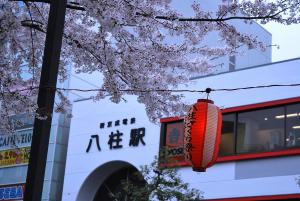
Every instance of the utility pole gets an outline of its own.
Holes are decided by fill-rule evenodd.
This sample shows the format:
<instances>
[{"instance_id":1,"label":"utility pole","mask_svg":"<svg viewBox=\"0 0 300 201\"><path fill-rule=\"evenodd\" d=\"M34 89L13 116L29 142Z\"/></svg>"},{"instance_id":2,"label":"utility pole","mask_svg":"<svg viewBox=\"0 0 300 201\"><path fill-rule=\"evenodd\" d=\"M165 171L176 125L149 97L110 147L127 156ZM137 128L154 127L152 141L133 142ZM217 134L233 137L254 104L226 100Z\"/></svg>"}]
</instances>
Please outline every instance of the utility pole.
<instances>
[{"instance_id":1,"label":"utility pole","mask_svg":"<svg viewBox=\"0 0 300 201\"><path fill-rule=\"evenodd\" d=\"M67 4L67 0L50 0L50 8L48 22L47 32L44 51L42 68L37 102L39 113L48 115L47 120L42 120L35 118L33 132L32 142L25 188L24 201L42 201L42 194L45 171L48 150L53 108L55 96L59 62L61 49L64 26L66 8Z\"/></svg>"}]
</instances>

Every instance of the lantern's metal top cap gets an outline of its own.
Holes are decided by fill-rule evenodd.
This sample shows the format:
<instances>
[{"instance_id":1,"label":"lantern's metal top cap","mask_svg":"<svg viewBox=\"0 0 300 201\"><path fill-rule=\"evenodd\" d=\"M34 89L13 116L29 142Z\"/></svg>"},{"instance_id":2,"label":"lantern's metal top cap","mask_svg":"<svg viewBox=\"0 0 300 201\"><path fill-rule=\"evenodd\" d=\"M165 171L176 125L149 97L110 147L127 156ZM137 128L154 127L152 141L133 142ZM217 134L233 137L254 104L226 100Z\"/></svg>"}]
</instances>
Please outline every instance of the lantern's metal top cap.
<instances>
[{"instance_id":1,"label":"lantern's metal top cap","mask_svg":"<svg viewBox=\"0 0 300 201\"><path fill-rule=\"evenodd\" d=\"M198 99L197 102L204 102L213 104L215 103L211 100L207 99Z\"/></svg>"}]
</instances>

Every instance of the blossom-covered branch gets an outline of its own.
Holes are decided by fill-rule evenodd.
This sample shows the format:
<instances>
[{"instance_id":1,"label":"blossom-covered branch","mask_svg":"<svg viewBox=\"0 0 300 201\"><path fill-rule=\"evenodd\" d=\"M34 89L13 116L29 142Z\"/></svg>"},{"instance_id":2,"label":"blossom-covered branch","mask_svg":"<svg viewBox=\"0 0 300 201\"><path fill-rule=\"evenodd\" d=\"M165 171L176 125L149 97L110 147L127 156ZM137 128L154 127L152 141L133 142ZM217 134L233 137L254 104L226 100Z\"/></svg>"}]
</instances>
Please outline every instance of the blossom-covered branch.
<instances>
[{"instance_id":1,"label":"blossom-covered branch","mask_svg":"<svg viewBox=\"0 0 300 201\"><path fill-rule=\"evenodd\" d=\"M116 103L120 102L125 94L137 96L137 100L145 105L148 116L153 121L164 115L181 115L185 109L185 104L181 102L182 96L171 91L152 91L146 94L133 89L176 89L179 85L188 81L191 76L212 73L216 65L215 59L220 57L238 52L238 48L242 46L264 50L268 44L264 44L254 36L240 32L228 21L240 19L250 24L252 19L258 19L262 23L273 21L286 24L299 23L299 0L282 0L270 3L266 0L221 2L219 6L215 12L202 10L200 1L192 4L193 17L187 18L181 13L172 8L170 0L155 1L151 0L80 0L75 3L68 3L68 8L77 8L68 10L66 15L63 44L59 72L59 78L62 82L68 79L70 66L78 73L89 73L100 72L99 82L103 90L94 96L96 100L110 95L112 101ZM9 122L9 115L24 113L33 113L37 111L36 100L37 89L28 94L21 90L13 92L15 88L30 87L34 90L39 84L39 77L42 60L49 7L47 3L27 1L24 3L7 0L0 0L0 52L1 56L0 65L0 119L8 119L0 122L2 127ZM205 38L212 33L218 34L220 41L219 46L212 47L205 44ZM63 102L57 104L56 111L64 111L63 107L70 104L63 94L58 94Z\"/></svg>"}]
</instances>

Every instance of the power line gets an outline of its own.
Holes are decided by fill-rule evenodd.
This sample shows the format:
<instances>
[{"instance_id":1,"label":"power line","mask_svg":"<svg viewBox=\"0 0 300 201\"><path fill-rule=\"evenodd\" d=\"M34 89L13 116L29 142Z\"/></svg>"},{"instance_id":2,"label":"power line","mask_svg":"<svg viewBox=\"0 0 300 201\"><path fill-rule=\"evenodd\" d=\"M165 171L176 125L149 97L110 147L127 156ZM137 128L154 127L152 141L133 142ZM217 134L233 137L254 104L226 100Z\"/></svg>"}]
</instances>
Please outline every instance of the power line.
<instances>
[{"instance_id":1,"label":"power line","mask_svg":"<svg viewBox=\"0 0 300 201\"><path fill-rule=\"evenodd\" d=\"M161 89L157 88L149 89L140 89L136 88L132 89L119 89L116 91L125 92L137 92L141 93L162 92L168 92L181 93L185 92L194 93L206 93L222 91L227 91L227 92L243 90L258 89L262 88L283 87L295 87L300 86L300 83L296 83L294 84L278 84L264 85L252 86L233 88L207 88L204 90L183 89ZM88 92L107 92L107 90L105 89L96 88L92 89L69 88L53 87L47 87L47 86L43 88L46 88L50 90L67 91ZM7 91L6 93L27 92L39 89L39 87L27 87L29 88L25 88L17 90L11 91Z\"/></svg>"},{"instance_id":2,"label":"power line","mask_svg":"<svg viewBox=\"0 0 300 201\"><path fill-rule=\"evenodd\" d=\"M229 88L225 89L227 88L216 89L212 89L212 91L230 91L245 90L254 89L263 88L280 87L293 87L300 86L300 84L298 83L294 84L277 84L265 85L251 86L247 87L233 88Z\"/></svg>"}]
</instances>

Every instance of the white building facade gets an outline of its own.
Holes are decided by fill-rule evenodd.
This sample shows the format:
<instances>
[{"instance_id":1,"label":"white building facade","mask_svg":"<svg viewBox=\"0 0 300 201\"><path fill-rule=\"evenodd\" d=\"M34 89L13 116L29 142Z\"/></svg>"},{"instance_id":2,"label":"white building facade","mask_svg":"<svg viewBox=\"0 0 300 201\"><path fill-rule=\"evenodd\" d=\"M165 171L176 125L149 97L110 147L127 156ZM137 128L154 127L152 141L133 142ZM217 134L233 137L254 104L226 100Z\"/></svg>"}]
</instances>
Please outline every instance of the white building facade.
<instances>
[{"instance_id":1,"label":"white building facade","mask_svg":"<svg viewBox=\"0 0 300 201\"><path fill-rule=\"evenodd\" d=\"M213 91L209 96L223 111L223 127L220 152L217 164L202 173L193 172L190 166L183 163L178 167L180 175L193 187L203 191L203 197L207 200L295 200L300 199L300 188L297 183L297 179L300 175L300 101L299 86L292 87L276 87L229 91ZM107 99L97 102L86 99L75 101L73 107L73 118L71 124L63 193L63 201L73 201L106 200L103 189L105 185L113 190L117 178L112 178L126 168L138 168L142 165L150 164L158 153L161 145L166 145L165 130L170 124L181 123L180 118L166 118L161 120L162 124L154 124L149 121L144 110L144 106L138 103L133 96L126 96L127 103L113 104ZM208 87L215 89L226 89L266 85L291 84L300 83L300 59L291 60L264 65L228 72L206 77L192 79L188 89L204 89ZM188 93L185 100L191 104L200 98L206 98L205 94ZM141 136L137 143L132 143L132 136L136 132Z\"/></svg>"}]
</instances>

